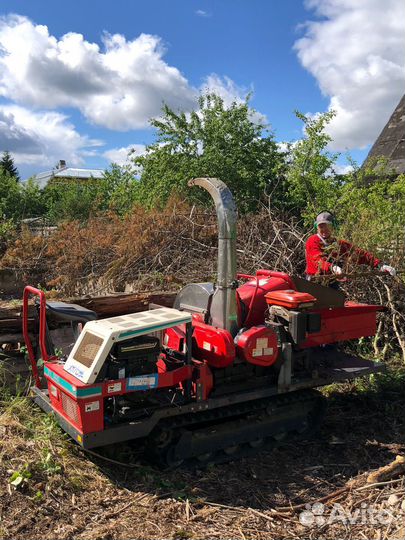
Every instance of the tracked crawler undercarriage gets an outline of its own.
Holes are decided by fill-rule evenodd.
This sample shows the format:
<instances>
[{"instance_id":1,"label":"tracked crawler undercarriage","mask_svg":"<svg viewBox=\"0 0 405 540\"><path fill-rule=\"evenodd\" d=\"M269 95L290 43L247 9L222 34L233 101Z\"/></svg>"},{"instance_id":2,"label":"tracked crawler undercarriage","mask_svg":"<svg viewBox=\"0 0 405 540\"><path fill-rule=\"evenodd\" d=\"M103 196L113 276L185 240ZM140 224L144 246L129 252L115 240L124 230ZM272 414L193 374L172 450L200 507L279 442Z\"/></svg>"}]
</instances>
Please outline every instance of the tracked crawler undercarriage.
<instances>
[{"instance_id":1,"label":"tracked crawler undercarriage","mask_svg":"<svg viewBox=\"0 0 405 540\"><path fill-rule=\"evenodd\" d=\"M306 436L319 428L325 409L325 401L315 388L383 370L379 364L342 353L337 346L339 342L375 335L376 317L382 307L346 301L342 293L281 272L259 269L255 275L236 274L236 211L230 191L223 182L215 179L198 179L191 182L208 190L216 203L219 231L218 275L216 283L189 284L179 292L172 309L151 305L148 311L101 319L94 312L69 304L46 302L43 292L28 286L24 293L24 334L35 380L35 400L41 408L54 414L63 429L83 448L111 449L115 445L131 444L132 448L144 448L147 457L164 466L220 463L274 446L286 440ZM48 332L47 315L63 319L74 327L77 338L71 351L60 357L56 356ZM40 352L34 350L28 335L27 316L28 298L31 293L40 298L38 307ZM39 372L36 359L40 353L45 363L43 375Z\"/></svg>"}]
</instances>

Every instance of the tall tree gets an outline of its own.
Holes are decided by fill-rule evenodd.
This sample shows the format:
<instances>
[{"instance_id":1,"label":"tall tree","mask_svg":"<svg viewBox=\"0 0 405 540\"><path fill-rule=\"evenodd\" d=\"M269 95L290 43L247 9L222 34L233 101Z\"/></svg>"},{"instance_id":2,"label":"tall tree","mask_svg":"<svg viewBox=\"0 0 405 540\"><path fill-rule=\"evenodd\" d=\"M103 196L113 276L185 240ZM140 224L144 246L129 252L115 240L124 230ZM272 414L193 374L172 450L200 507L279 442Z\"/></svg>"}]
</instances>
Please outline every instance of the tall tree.
<instances>
[{"instance_id":1,"label":"tall tree","mask_svg":"<svg viewBox=\"0 0 405 540\"><path fill-rule=\"evenodd\" d=\"M4 151L0 160L0 168L4 171L9 173L9 175L13 177L19 182L20 178L17 167L15 166L14 161L12 157L8 151Z\"/></svg>"},{"instance_id":2,"label":"tall tree","mask_svg":"<svg viewBox=\"0 0 405 540\"><path fill-rule=\"evenodd\" d=\"M280 201L284 193L283 184L284 156L278 150L272 134L256 112L249 105L249 95L243 103L233 103L227 108L222 98L213 93L202 95L199 99L199 111L188 114L184 112L175 112L165 104L161 118L152 120L151 125L157 129L156 141L148 147L144 155L135 157L133 161L140 175L138 195L140 201L150 206L163 204L173 192L189 199L199 196L199 200L204 199L204 194L190 191L186 186L189 178L204 176L218 177L227 183L233 193L240 211L254 210L265 193L272 194L274 201Z\"/></svg>"},{"instance_id":3,"label":"tall tree","mask_svg":"<svg viewBox=\"0 0 405 540\"><path fill-rule=\"evenodd\" d=\"M289 197L296 208L308 223L312 222L316 214L323 210L335 209L339 196L342 179L335 171L336 164L339 154L328 152L328 145L331 141L331 137L326 132L326 127L335 115L334 110L316 116L304 115L296 110L296 115L304 124L304 137L296 142L289 145L289 164L287 176Z\"/></svg>"}]
</instances>

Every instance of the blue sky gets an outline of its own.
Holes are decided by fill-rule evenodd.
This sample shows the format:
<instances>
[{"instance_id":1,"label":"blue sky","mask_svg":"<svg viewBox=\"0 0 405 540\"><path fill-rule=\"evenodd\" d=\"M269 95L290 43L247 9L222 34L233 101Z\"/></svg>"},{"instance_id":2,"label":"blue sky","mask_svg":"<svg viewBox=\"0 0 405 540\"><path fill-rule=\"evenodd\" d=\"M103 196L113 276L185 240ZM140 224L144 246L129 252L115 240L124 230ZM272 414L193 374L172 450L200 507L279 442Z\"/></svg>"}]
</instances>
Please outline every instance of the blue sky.
<instances>
[{"instance_id":1,"label":"blue sky","mask_svg":"<svg viewBox=\"0 0 405 540\"><path fill-rule=\"evenodd\" d=\"M334 141L331 149L348 150L360 163L404 92L405 37L402 26L405 15L403 0L307 0L161 0L71 1L2 0L0 7L0 103L0 150L10 149L23 177L51 168L62 158L73 166L105 168L111 160L122 162L129 147L134 146L139 153L153 138L153 132L147 125L149 117L158 115L162 101L187 110L195 107L195 97L201 89L208 87L219 92L227 102L242 99L247 91L253 91L252 105L268 119L278 141L291 141L301 137L301 125L294 115L294 108L306 113L323 112L333 107L339 113L329 128Z\"/></svg>"}]
</instances>

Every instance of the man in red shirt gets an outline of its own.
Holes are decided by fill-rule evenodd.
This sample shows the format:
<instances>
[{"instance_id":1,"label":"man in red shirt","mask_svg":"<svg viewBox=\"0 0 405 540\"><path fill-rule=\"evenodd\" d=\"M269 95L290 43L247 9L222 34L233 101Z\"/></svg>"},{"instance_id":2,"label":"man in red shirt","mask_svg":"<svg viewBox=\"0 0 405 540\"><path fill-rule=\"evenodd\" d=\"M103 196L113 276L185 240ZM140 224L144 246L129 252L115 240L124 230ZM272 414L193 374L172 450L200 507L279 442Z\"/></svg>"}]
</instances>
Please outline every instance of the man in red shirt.
<instances>
[{"instance_id":1,"label":"man in red shirt","mask_svg":"<svg viewBox=\"0 0 405 540\"><path fill-rule=\"evenodd\" d=\"M333 235L334 218L330 212L322 212L317 217L315 221L317 232L309 237L306 243L306 277L310 280L317 275L332 274L339 276L343 271L341 266L344 261L357 265L366 265L372 268L377 269L395 276L396 272L394 267L382 263L379 259L367 251L357 248L350 243L344 240L337 240ZM338 283L330 281L330 286L336 288Z\"/></svg>"}]
</instances>

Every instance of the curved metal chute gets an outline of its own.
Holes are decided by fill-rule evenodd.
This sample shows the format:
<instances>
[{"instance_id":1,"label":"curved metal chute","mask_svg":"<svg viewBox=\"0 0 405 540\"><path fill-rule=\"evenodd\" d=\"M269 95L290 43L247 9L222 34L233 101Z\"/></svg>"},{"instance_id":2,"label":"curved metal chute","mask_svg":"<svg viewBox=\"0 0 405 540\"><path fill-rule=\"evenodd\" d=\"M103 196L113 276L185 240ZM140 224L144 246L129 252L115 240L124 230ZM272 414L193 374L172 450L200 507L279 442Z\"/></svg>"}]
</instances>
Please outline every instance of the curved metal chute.
<instances>
[{"instance_id":1,"label":"curved metal chute","mask_svg":"<svg viewBox=\"0 0 405 540\"><path fill-rule=\"evenodd\" d=\"M215 204L218 222L218 263L216 288L212 300L210 313L212 325L228 330L233 336L238 332L236 290L236 237L237 209L232 194L224 182L216 178L195 178L188 182L188 186L199 186L205 189L211 196Z\"/></svg>"}]
</instances>

